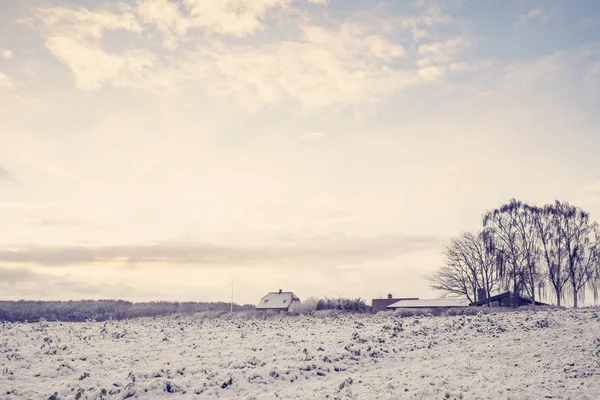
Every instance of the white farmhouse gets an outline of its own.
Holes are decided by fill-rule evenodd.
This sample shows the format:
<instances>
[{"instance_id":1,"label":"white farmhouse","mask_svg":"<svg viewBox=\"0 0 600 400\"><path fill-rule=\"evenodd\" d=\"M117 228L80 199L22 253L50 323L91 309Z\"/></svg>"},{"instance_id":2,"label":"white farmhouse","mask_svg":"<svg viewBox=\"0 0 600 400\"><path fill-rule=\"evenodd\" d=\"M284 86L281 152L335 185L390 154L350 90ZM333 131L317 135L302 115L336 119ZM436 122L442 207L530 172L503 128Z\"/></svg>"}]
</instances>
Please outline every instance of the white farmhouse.
<instances>
[{"instance_id":1,"label":"white farmhouse","mask_svg":"<svg viewBox=\"0 0 600 400\"><path fill-rule=\"evenodd\" d=\"M264 296L260 301L256 307L257 310L269 310L288 311L291 304L295 302L300 302L300 299L292 292L283 292L280 288L278 292L271 292Z\"/></svg>"}]
</instances>

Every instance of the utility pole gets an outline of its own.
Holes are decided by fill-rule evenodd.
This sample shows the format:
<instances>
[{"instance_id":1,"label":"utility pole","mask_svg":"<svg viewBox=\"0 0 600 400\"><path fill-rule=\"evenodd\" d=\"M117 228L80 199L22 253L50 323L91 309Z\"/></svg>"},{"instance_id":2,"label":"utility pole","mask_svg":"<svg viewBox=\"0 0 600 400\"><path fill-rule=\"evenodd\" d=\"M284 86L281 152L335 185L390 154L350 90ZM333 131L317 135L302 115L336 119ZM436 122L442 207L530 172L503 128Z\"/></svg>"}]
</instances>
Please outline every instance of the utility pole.
<instances>
[{"instance_id":1,"label":"utility pole","mask_svg":"<svg viewBox=\"0 0 600 400\"><path fill-rule=\"evenodd\" d=\"M230 282L231 288L231 300L230 309L230 313L233 313L233 307L234 289L234 284L235 280L234 280Z\"/></svg>"}]
</instances>

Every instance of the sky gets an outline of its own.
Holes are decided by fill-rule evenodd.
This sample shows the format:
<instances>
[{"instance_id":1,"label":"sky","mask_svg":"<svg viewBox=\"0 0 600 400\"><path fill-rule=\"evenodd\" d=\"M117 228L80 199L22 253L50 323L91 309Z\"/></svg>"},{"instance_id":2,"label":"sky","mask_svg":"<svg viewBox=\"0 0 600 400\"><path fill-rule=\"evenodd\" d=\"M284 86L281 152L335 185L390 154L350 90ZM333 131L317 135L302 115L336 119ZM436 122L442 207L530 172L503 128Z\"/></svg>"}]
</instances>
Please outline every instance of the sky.
<instances>
[{"instance_id":1,"label":"sky","mask_svg":"<svg viewBox=\"0 0 600 400\"><path fill-rule=\"evenodd\" d=\"M483 213L515 198L540 205L560 199L582 207L600 220L600 4L595 0L418 0L414 1L318 0L5 0L0 5L0 298L9 300L118 298L132 300L229 301L232 281L236 303L256 303L267 292L282 288L300 296L378 298L389 293L399 297L437 298L426 278L443 264L443 247L464 230L479 230Z\"/></svg>"}]
</instances>

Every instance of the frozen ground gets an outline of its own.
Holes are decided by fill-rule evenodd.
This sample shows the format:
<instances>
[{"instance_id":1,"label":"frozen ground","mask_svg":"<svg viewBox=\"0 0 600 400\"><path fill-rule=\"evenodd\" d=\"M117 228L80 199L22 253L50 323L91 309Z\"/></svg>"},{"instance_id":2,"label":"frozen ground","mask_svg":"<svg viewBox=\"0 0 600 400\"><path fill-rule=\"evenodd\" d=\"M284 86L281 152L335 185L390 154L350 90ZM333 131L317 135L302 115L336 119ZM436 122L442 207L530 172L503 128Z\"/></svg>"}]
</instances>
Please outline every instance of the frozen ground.
<instances>
[{"instance_id":1,"label":"frozen ground","mask_svg":"<svg viewBox=\"0 0 600 400\"><path fill-rule=\"evenodd\" d=\"M201 318L197 316L167 317L116 322L0 324L0 399L46 399L155 398L168 397L191 398L291 399L296 398L337 399L600 399L600 309L551 310L469 316L399 318L389 314L329 317L291 317L262 319Z\"/></svg>"}]
</instances>

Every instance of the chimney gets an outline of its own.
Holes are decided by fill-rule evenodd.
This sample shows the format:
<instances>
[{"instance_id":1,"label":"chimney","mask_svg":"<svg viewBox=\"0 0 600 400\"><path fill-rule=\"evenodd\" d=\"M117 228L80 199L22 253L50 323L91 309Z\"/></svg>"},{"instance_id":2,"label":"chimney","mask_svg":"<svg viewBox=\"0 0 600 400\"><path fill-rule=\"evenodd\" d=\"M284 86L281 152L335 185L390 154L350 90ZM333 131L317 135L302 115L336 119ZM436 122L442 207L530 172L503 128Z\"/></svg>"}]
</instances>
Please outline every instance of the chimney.
<instances>
[{"instance_id":1,"label":"chimney","mask_svg":"<svg viewBox=\"0 0 600 400\"><path fill-rule=\"evenodd\" d=\"M477 291L477 301L482 301L486 300L487 296L486 295L486 290L482 288L478 288Z\"/></svg>"},{"instance_id":2,"label":"chimney","mask_svg":"<svg viewBox=\"0 0 600 400\"><path fill-rule=\"evenodd\" d=\"M282 289L279 289L279 294L282 294Z\"/></svg>"},{"instance_id":3,"label":"chimney","mask_svg":"<svg viewBox=\"0 0 600 400\"><path fill-rule=\"evenodd\" d=\"M393 297L391 293L388 294L388 299L392 299Z\"/></svg>"}]
</instances>

